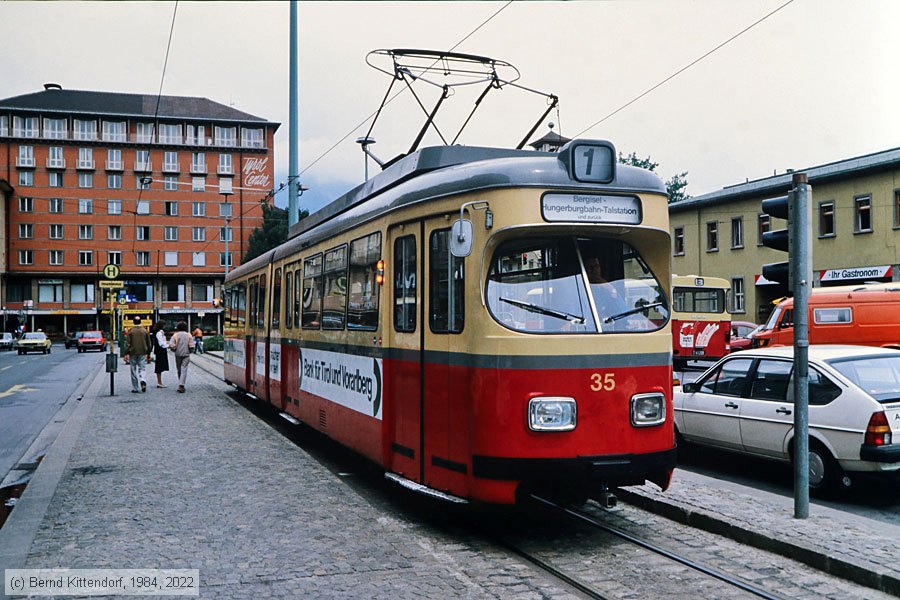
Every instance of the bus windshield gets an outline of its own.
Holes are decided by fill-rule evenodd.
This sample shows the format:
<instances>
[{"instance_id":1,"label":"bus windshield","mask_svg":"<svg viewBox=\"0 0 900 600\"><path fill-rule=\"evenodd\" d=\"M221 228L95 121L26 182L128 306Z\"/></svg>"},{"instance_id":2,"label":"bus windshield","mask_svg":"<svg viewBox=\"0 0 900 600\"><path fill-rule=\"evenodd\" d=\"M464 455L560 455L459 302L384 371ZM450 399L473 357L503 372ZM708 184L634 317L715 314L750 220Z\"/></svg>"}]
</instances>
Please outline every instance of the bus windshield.
<instances>
[{"instance_id":1,"label":"bus windshield","mask_svg":"<svg viewBox=\"0 0 900 600\"><path fill-rule=\"evenodd\" d=\"M673 294L673 311L680 312L711 313L721 313L725 312L725 289L707 288L675 287Z\"/></svg>"},{"instance_id":2,"label":"bus windshield","mask_svg":"<svg viewBox=\"0 0 900 600\"><path fill-rule=\"evenodd\" d=\"M486 294L490 312L497 321L513 330L531 333L607 333L654 331L664 326L669 316L668 300L664 290L637 251L627 244L616 239L561 236L541 238L520 239L502 244L493 257L488 278Z\"/></svg>"}]
</instances>

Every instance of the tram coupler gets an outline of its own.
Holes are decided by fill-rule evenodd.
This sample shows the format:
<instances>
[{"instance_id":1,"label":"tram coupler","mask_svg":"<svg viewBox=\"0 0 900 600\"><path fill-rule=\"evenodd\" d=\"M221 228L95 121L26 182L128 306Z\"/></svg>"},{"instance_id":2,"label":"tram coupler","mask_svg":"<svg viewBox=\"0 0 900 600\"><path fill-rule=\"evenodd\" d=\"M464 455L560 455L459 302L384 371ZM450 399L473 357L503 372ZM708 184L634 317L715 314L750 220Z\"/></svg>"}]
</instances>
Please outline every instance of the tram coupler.
<instances>
[{"instance_id":1,"label":"tram coupler","mask_svg":"<svg viewBox=\"0 0 900 600\"><path fill-rule=\"evenodd\" d=\"M607 490L603 490L595 499L600 505L603 508L609 509L614 508L617 504L617 497L612 493Z\"/></svg>"}]
</instances>

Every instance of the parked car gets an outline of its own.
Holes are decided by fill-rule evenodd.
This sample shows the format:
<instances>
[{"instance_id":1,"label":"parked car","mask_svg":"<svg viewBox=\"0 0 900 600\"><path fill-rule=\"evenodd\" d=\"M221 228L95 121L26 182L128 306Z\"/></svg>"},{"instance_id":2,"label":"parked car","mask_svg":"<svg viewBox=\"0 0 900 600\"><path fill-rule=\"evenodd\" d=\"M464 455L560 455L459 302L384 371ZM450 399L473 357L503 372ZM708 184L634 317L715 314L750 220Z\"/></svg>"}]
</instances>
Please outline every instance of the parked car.
<instances>
[{"instance_id":1,"label":"parked car","mask_svg":"<svg viewBox=\"0 0 900 600\"><path fill-rule=\"evenodd\" d=\"M85 352L89 350L99 350L105 352L107 349L107 341L102 332L97 330L93 331L89 331L81 332L80 337L77 339L76 346L79 353Z\"/></svg>"},{"instance_id":2,"label":"parked car","mask_svg":"<svg viewBox=\"0 0 900 600\"><path fill-rule=\"evenodd\" d=\"M809 347L809 483L811 491L819 493L852 484L849 474L859 472L897 476L900 472L900 351L862 346L821 345ZM673 398L676 433L680 440L789 463L793 458L793 347L772 347L748 350L723 358L694 382L675 388Z\"/></svg>"},{"instance_id":3,"label":"parked car","mask_svg":"<svg viewBox=\"0 0 900 600\"><path fill-rule=\"evenodd\" d=\"M27 332L16 342L16 346L19 355L34 351L39 351L45 354L51 353L52 341L42 332Z\"/></svg>"},{"instance_id":4,"label":"parked car","mask_svg":"<svg viewBox=\"0 0 900 600\"><path fill-rule=\"evenodd\" d=\"M65 340L65 348L69 349L77 346L77 341L83 334L83 332L78 332L70 333L66 335Z\"/></svg>"},{"instance_id":5,"label":"parked car","mask_svg":"<svg viewBox=\"0 0 900 600\"><path fill-rule=\"evenodd\" d=\"M0 349L7 350L11 350L13 347L15 339L11 333L7 332L0 332Z\"/></svg>"},{"instance_id":6,"label":"parked car","mask_svg":"<svg viewBox=\"0 0 900 600\"><path fill-rule=\"evenodd\" d=\"M730 346L732 352L745 349L750 347L752 341L751 334L759 330L762 326L755 323L743 321L731 321L731 337Z\"/></svg>"}]
</instances>

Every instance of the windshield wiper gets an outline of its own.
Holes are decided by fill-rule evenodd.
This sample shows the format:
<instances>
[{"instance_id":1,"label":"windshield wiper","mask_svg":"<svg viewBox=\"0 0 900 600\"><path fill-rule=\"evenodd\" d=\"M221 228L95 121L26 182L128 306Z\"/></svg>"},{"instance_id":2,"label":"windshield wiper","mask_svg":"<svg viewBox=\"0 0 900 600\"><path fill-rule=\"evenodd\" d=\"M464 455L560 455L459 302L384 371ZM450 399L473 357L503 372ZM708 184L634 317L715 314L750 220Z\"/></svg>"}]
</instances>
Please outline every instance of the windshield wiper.
<instances>
[{"instance_id":1,"label":"windshield wiper","mask_svg":"<svg viewBox=\"0 0 900 600\"><path fill-rule=\"evenodd\" d=\"M649 303L636 308L625 311L615 315L604 318L602 322L605 323L610 323L630 315L645 311L646 310L660 306L664 304L663 302L655 302L653 303Z\"/></svg>"},{"instance_id":2,"label":"windshield wiper","mask_svg":"<svg viewBox=\"0 0 900 600\"><path fill-rule=\"evenodd\" d=\"M571 322L576 324L583 325L585 321L584 317L575 315L529 303L503 297L498 298L502 301L524 309L528 311L550 316Z\"/></svg>"}]
</instances>

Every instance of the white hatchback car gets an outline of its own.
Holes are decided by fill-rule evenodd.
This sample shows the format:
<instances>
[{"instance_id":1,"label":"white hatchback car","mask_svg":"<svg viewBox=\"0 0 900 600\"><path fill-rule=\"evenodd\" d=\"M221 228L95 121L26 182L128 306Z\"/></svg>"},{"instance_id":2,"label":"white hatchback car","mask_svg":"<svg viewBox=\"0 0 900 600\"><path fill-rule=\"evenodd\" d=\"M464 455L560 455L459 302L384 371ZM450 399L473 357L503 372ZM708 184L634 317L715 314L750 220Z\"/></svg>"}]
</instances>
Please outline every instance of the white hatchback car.
<instances>
[{"instance_id":1,"label":"white hatchback car","mask_svg":"<svg viewBox=\"0 0 900 600\"><path fill-rule=\"evenodd\" d=\"M838 486L850 486L850 472L884 473L896 477L900 472L900 351L872 347L824 345L809 347L809 478L811 491L822 492ZM744 351L723 358L694 382L674 389L674 417L677 435L688 442L786 462L792 460L793 420L793 347L771 347Z\"/></svg>"}]
</instances>

